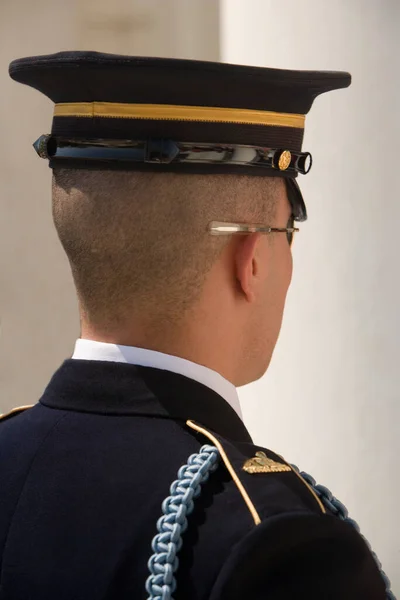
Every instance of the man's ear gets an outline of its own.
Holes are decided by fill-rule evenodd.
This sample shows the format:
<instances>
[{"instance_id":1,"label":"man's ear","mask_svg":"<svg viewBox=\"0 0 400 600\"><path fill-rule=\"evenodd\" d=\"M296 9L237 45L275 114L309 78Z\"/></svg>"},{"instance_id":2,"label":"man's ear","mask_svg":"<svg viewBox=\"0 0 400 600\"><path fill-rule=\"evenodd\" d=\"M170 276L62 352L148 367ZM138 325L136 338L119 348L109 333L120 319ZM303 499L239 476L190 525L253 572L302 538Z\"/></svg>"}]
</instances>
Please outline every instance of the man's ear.
<instances>
[{"instance_id":1,"label":"man's ear","mask_svg":"<svg viewBox=\"0 0 400 600\"><path fill-rule=\"evenodd\" d=\"M259 282L260 261L259 250L259 244L262 236L259 232L243 236L240 236L235 249L235 262L236 278L239 284L239 288L249 302L254 302L256 289Z\"/></svg>"}]
</instances>

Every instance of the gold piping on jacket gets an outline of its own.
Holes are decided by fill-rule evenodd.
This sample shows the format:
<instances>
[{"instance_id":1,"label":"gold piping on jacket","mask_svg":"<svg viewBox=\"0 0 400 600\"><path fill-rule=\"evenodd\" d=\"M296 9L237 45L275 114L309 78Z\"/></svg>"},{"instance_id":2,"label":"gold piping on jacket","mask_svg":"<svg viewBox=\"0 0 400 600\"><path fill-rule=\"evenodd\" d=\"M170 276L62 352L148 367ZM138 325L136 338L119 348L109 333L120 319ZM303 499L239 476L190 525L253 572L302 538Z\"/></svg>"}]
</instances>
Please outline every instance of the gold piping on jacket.
<instances>
[{"instance_id":1,"label":"gold piping on jacket","mask_svg":"<svg viewBox=\"0 0 400 600\"><path fill-rule=\"evenodd\" d=\"M17 407L8 412L9 413L0 414L0 420L5 419L5 418L16 414L25 410L33 407L35 405L24 405L26 406Z\"/></svg>"},{"instance_id":2,"label":"gold piping on jacket","mask_svg":"<svg viewBox=\"0 0 400 600\"><path fill-rule=\"evenodd\" d=\"M253 518L255 525L259 525L261 521L256 509L234 469L221 443L208 431L192 421L188 420L186 423L190 428L206 436L217 448L225 465L244 500Z\"/></svg>"},{"instance_id":3,"label":"gold piping on jacket","mask_svg":"<svg viewBox=\"0 0 400 600\"><path fill-rule=\"evenodd\" d=\"M279 455L278 455L290 468L293 473L299 478L304 485L308 488L310 492L314 497L320 508L322 512L322 513L326 514L326 510L320 499L316 493L313 489L297 471L289 464Z\"/></svg>"},{"instance_id":4,"label":"gold piping on jacket","mask_svg":"<svg viewBox=\"0 0 400 600\"><path fill-rule=\"evenodd\" d=\"M322 513L326 514L326 510L321 501L315 492L312 488L303 478L303 477L292 468L293 473L295 473L298 478L302 481L304 485L306 485L309 490L319 505L322 512Z\"/></svg>"},{"instance_id":5,"label":"gold piping on jacket","mask_svg":"<svg viewBox=\"0 0 400 600\"><path fill-rule=\"evenodd\" d=\"M305 122L305 115L256 110L231 108L191 106L152 104L139 104L96 102L83 102L81 103L59 103L55 105L54 117L81 117L92 118L96 117L111 118L139 119L185 121L192 121L216 123L227 123L287 127L303 129Z\"/></svg>"}]
</instances>

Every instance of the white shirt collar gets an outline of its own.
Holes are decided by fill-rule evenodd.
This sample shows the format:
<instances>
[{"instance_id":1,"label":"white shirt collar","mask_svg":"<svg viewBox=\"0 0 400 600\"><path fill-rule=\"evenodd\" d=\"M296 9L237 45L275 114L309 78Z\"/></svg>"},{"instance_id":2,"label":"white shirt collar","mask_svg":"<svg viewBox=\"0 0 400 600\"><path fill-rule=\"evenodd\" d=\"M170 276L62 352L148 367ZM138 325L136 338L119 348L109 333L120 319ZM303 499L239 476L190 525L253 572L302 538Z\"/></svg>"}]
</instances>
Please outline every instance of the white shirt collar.
<instances>
[{"instance_id":1,"label":"white shirt collar","mask_svg":"<svg viewBox=\"0 0 400 600\"><path fill-rule=\"evenodd\" d=\"M72 359L105 361L126 363L165 370L183 375L208 387L225 399L242 420L241 409L236 387L230 382L214 370L183 358L151 350L130 346L119 345L83 339L79 338L76 342Z\"/></svg>"}]
</instances>

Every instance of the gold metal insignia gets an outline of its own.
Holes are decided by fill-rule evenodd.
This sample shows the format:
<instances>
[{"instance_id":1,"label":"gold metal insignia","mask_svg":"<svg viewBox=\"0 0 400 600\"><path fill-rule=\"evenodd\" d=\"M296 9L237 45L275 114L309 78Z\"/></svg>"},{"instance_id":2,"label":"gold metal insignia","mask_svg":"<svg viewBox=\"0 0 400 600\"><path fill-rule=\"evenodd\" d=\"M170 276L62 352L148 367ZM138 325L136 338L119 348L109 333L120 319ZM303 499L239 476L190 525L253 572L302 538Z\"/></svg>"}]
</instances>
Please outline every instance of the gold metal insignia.
<instances>
[{"instance_id":1,"label":"gold metal insignia","mask_svg":"<svg viewBox=\"0 0 400 600\"><path fill-rule=\"evenodd\" d=\"M288 150L284 150L286 151L283 151L280 157L279 156L278 166L281 171L286 170L290 165L292 157L291 152Z\"/></svg>"},{"instance_id":2,"label":"gold metal insignia","mask_svg":"<svg viewBox=\"0 0 400 600\"><path fill-rule=\"evenodd\" d=\"M247 472L252 474L259 473L265 473L288 472L292 470L288 465L277 462L272 459L268 458L266 454L262 451L258 451L254 458L249 459L245 462L243 466L243 470Z\"/></svg>"}]
</instances>

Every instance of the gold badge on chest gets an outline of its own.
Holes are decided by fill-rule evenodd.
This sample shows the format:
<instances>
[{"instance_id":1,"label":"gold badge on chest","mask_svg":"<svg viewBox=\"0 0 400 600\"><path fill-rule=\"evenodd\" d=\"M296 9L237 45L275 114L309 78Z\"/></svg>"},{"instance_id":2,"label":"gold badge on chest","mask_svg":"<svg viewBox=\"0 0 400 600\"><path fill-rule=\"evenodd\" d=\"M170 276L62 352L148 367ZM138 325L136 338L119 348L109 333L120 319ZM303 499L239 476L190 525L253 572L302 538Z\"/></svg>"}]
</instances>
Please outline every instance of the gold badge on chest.
<instances>
[{"instance_id":1,"label":"gold badge on chest","mask_svg":"<svg viewBox=\"0 0 400 600\"><path fill-rule=\"evenodd\" d=\"M264 451L258 451L254 458L249 459L245 462L243 466L243 470L247 472L252 474L259 473L267 473L288 472L292 470L288 465L277 462L272 459L268 458Z\"/></svg>"}]
</instances>

